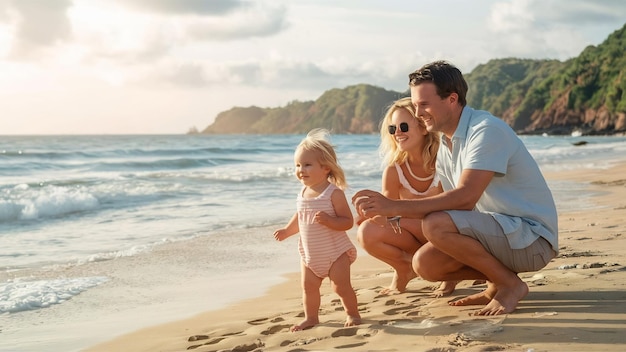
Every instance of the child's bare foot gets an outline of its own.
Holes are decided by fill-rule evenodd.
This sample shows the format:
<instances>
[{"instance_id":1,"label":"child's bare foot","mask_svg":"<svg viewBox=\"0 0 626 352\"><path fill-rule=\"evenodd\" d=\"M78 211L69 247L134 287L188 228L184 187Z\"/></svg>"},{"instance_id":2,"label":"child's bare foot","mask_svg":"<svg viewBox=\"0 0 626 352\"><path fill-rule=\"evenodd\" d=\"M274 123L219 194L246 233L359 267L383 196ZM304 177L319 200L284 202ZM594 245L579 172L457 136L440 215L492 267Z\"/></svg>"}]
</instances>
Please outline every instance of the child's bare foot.
<instances>
[{"instance_id":1,"label":"child's bare foot","mask_svg":"<svg viewBox=\"0 0 626 352\"><path fill-rule=\"evenodd\" d=\"M292 332L300 331L312 328L313 327L319 323L319 319L305 319L298 324L291 327L290 330Z\"/></svg>"},{"instance_id":2,"label":"child's bare foot","mask_svg":"<svg viewBox=\"0 0 626 352\"><path fill-rule=\"evenodd\" d=\"M397 292L402 293L406 291L406 287L411 280L417 276L410 268L409 271L405 273L401 274L397 271L394 272L394 276L391 283L389 287L381 290L379 293L383 295L388 295L393 293L397 291Z\"/></svg>"},{"instance_id":3,"label":"child's bare foot","mask_svg":"<svg viewBox=\"0 0 626 352\"><path fill-rule=\"evenodd\" d=\"M359 316L352 316L348 315L345 322L344 327L348 327L360 325L361 323L361 317Z\"/></svg>"},{"instance_id":4,"label":"child's bare foot","mask_svg":"<svg viewBox=\"0 0 626 352\"><path fill-rule=\"evenodd\" d=\"M461 281L443 281L438 288L433 291L433 295L437 298L438 298L450 295L455 289L456 285Z\"/></svg>"}]
</instances>

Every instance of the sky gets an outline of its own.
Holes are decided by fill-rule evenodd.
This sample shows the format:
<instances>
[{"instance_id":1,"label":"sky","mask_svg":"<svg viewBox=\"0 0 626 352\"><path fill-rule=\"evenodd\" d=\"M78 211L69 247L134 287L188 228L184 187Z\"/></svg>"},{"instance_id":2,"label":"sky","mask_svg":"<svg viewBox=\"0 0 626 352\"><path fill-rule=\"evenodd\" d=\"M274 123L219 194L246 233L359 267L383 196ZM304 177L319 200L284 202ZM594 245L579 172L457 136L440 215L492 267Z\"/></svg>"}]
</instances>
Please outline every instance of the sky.
<instances>
[{"instance_id":1,"label":"sky","mask_svg":"<svg viewBox=\"0 0 626 352\"><path fill-rule=\"evenodd\" d=\"M281 107L291 102L315 100L327 90L365 83L396 91L406 91L408 73L433 60L447 60L466 73L490 60L509 57L566 60L579 55L587 45L598 45L626 23L626 1L618 0L327 0L0 0L0 135L85 134L184 134L192 128L202 130L212 123L217 114L237 106Z\"/></svg>"}]
</instances>

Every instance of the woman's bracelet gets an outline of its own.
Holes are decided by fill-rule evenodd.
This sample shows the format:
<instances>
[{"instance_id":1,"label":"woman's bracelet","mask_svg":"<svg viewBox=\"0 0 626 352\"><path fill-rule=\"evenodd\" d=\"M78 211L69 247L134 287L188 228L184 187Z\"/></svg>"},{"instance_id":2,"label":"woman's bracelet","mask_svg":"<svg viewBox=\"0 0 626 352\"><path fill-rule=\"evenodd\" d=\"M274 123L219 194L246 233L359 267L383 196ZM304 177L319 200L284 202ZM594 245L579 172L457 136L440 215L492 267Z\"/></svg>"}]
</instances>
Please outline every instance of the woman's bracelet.
<instances>
[{"instance_id":1,"label":"woman's bracelet","mask_svg":"<svg viewBox=\"0 0 626 352\"><path fill-rule=\"evenodd\" d=\"M401 234L401 229L400 222L401 216L394 216L392 217L387 217L387 220L392 228L395 234Z\"/></svg>"}]
</instances>

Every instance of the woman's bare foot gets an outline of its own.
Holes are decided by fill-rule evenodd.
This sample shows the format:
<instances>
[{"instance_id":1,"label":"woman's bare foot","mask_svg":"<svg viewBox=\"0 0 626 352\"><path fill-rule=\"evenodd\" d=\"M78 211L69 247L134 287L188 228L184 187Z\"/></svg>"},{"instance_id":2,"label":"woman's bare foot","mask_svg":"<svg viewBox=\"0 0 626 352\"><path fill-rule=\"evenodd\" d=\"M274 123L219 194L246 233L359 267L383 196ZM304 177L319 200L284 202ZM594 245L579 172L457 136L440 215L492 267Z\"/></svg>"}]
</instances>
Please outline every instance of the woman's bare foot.
<instances>
[{"instance_id":1,"label":"woman's bare foot","mask_svg":"<svg viewBox=\"0 0 626 352\"><path fill-rule=\"evenodd\" d=\"M361 317L359 316L352 316L348 315L345 322L344 327L348 327L360 325L361 323Z\"/></svg>"},{"instance_id":2,"label":"woman's bare foot","mask_svg":"<svg viewBox=\"0 0 626 352\"><path fill-rule=\"evenodd\" d=\"M411 280L417 276L410 268L409 271L404 274L401 274L396 271L394 272L394 276L391 283L389 287L381 290L378 294L388 295L393 293L396 291L402 293L406 291L406 287Z\"/></svg>"},{"instance_id":3,"label":"woman's bare foot","mask_svg":"<svg viewBox=\"0 0 626 352\"><path fill-rule=\"evenodd\" d=\"M456 285L461 281L443 281L438 288L437 288L433 291L433 295L437 298L438 298L450 295L455 289Z\"/></svg>"},{"instance_id":4,"label":"woman's bare foot","mask_svg":"<svg viewBox=\"0 0 626 352\"><path fill-rule=\"evenodd\" d=\"M518 302L527 295L529 290L527 284L520 280L517 284L511 287L499 287L496 294L484 308L474 313L474 315L489 316L494 315L507 314L512 312L516 309Z\"/></svg>"},{"instance_id":5,"label":"woman's bare foot","mask_svg":"<svg viewBox=\"0 0 626 352\"><path fill-rule=\"evenodd\" d=\"M311 328L319 323L319 319L305 319L298 324L291 327L289 331L293 332L305 330Z\"/></svg>"}]
</instances>

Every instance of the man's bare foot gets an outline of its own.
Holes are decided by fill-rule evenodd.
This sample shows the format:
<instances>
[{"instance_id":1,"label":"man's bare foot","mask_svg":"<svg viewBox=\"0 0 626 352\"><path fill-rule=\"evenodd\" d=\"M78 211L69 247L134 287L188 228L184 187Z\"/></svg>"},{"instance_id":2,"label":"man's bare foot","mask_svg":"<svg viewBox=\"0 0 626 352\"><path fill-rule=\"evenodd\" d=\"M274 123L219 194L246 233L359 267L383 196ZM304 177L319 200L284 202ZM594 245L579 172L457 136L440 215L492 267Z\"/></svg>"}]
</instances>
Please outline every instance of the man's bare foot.
<instances>
[{"instance_id":1,"label":"man's bare foot","mask_svg":"<svg viewBox=\"0 0 626 352\"><path fill-rule=\"evenodd\" d=\"M391 294L397 291L397 292L402 293L406 291L406 287L411 280L417 276L410 268L409 271L404 274L401 274L396 271L394 272L394 276L391 283L389 287L381 290L378 294L387 295Z\"/></svg>"},{"instance_id":2,"label":"man's bare foot","mask_svg":"<svg viewBox=\"0 0 626 352\"><path fill-rule=\"evenodd\" d=\"M291 327L290 330L292 332L300 331L312 328L313 327L319 323L319 319L305 319L298 324Z\"/></svg>"},{"instance_id":3,"label":"man's bare foot","mask_svg":"<svg viewBox=\"0 0 626 352\"><path fill-rule=\"evenodd\" d=\"M484 291L449 302L449 305L454 306L482 305L487 305L495 296L497 292L496 286L488 282L488 287Z\"/></svg>"},{"instance_id":4,"label":"man's bare foot","mask_svg":"<svg viewBox=\"0 0 626 352\"><path fill-rule=\"evenodd\" d=\"M345 322L344 327L348 327L360 325L361 323L361 317L359 316L352 316L348 315Z\"/></svg>"},{"instance_id":5,"label":"man's bare foot","mask_svg":"<svg viewBox=\"0 0 626 352\"><path fill-rule=\"evenodd\" d=\"M499 287L496 294L484 308L474 313L474 315L485 316L507 314L512 312L516 309L518 302L527 295L529 290L527 284L520 280L519 280L518 284L512 287Z\"/></svg>"},{"instance_id":6,"label":"man's bare foot","mask_svg":"<svg viewBox=\"0 0 626 352\"><path fill-rule=\"evenodd\" d=\"M448 305L455 306L481 305L485 305L490 302L492 298L487 294L486 290L475 294L458 299L459 300L450 301Z\"/></svg>"},{"instance_id":7,"label":"man's bare foot","mask_svg":"<svg viewBox=\"0 0 626 352\"><path fill-rule=\"evenodd\" d=\"M461 281L443 281L438 288L436 288L433 292L434 297L438 298L450 295L455 289L456 285Z\"/></svg>"}]
</instances>

